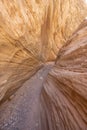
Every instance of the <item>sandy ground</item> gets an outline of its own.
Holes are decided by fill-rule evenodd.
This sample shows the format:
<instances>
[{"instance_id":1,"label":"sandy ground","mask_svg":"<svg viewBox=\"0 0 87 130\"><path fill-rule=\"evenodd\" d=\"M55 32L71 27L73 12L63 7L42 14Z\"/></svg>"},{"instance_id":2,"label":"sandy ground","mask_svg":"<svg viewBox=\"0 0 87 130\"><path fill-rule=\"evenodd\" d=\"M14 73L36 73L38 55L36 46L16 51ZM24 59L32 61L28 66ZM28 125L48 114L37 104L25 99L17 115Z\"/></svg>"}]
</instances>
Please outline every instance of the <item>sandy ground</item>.
<instances>
[{"instance_id":1,"label":"sandy ground","mask_svg":"<svg viewBox=\"0 0 87 130\"><path fill-rule=\"evenodd\" d=\"M10 101L6 101L0 108L0 130L38 130L40 126L40 117L39 113L40 107L40 96L42 88L48 74L48 73L53 66L53 65L54 64L50 63L46 65L34 75L31 79L27 80L24 84L14 95Z\"/></svg>"}]
</instances>

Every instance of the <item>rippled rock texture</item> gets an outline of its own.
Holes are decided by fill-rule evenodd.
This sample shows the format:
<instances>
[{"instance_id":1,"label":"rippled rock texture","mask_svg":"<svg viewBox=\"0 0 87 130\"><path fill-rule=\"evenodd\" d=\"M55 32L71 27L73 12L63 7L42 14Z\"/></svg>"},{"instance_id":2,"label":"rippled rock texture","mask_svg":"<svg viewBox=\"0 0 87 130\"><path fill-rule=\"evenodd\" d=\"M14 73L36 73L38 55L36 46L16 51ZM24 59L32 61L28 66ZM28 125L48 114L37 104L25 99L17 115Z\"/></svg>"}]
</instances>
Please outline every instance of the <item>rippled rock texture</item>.
<instances>
[{"instance_id":1,"label":"rippled rock texture","mask_svg":"<svg viewBox=\"0 0 87 130\"><path fill-rule=\"evenodd\" d=\"M66 45L61 49L58 55L56 63L54 67L50 73L49 74L43 88L41 96L42 106L42 113L44 114L41 114L42 120L43 129L40 130L85 130L87 129L87 21L85 20L80 26L77 30L68 41Z\"/></svg>"},{"instance_id":2,"label":"rippled rock texture","mask_svg":"<svg viewBox=\"0 0 87 130\"><path fill-rule=\"evenodd\" d=\"M23 82L37 71L42 65L46 61L54 60L57 54L59 49L61 46L67 39L77 27L86 15L86 8L82 0L55 0L57 1L49 0L11 0L13 1L5 0L1 0L0 3L0 100L2 99L6 92L6 95L13 92L13 89L18 88ZM11 91L9 92L6 91Z\"/></svg>"},{"instance_id":3,"label":"rippled rock texture","mask_svg":"<svg viewBox=\"0 0 87 130\"><path fill-rule=\"evenodd\" d=\"M40 109L41 113L40 122L41 127L40 130L81 130L87 130L87 59L86 61L87 55L87 21L85 20L83 21L87 13L86 8L82 0L32 0L11 0L13 1L5 0L1 0L0 3L0 102L4 101L11 95L20 87L21 87L24 82L32 76L40 69L49 61L54 61L55 65L51 71L50 71L41 91L41 105ZM61 48L61 47L65 42L66 44ZM81 22L83 23L77 28Z\"/></svg>"}]
</instances>

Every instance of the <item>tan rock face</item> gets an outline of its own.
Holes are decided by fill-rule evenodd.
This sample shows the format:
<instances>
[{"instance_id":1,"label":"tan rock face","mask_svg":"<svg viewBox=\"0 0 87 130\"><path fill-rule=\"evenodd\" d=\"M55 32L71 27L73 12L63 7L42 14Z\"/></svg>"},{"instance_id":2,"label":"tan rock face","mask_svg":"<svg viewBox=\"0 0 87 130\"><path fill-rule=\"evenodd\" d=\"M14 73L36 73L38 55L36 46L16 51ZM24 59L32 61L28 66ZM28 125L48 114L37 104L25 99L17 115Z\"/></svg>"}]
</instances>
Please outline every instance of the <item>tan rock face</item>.
<instances>
[{"instance_id":1,"label":"tan rock face","mask_svg":"<svg viewBox=\"0 0 87 130\"><path fill-rule=\"evenodd\" d=\"M36 86L35 82L31 83L29 87L26 87L28 92L25 91L25 95L20 93L18 97L14 98L13 102L7 103L8 108L2 106L0 113L2 115L0 119L0 128L8 126L10 130L13 124L17 128L14 122L18 123L20 128L22 123L17 122L19 115L21 116L23 114L15 115L14 111L20 112L24 114L22 110L25 112L29 112L29 117L26 113L26 120L29 119L24 125L28 128L26 124L31 120L32 124L34 119L35 118L30 118L36 114L40 117L40 122L35 125L39 126L38 130L87 130L87 21L83 20L86 15L86 8L82 0L10 0L1 0L0 3L0 101L3 101L7 98L13 93L28 79L34 74L45 64L49 61L55 60L56 56L57 57L55 65L48 75L44 85L43 84L44 77L41 77L41 74L39 72L39 79L36 77L37 86L42 87L37 89L35 97L33 91L31 92L33 85L33 90ZM59 49L66 41L66 43L61 49L58 54ZM38 97L39 101L38 99L35 105L33 101ZM17 120L11 120L11 118L17 116ZM83 22L78 29L77 27L81 21ZM26 100L22 100L28 96L29 93L29 98ZM29 106L29 102L30 97L32 99ZM16 99L21 99L19 100L16 105ZM15 105L17 109L13 109ZM21 108L27 108L27 111L24 109ZM77 28L76 32L73 31ZM35 108L37 103L37 109ZM45 68L44 70L48 73ZM70 34L72 36L69 38ZM35 109L30 109L32 107ZM25 90L25 87L22 88ZM42 70L42 74L44 74ZM39 89L40 91L38 95Z\"/></svg>"},{"instance_id":2,"label":"tan rock face","mask_svg":"<svg viewBox=\"0 0 87 130\"><path fill-rule=\"evenodd\" d=\"M46 82L44 85L41 97L42 104L41 119L43 128L41 130L65 130L86 130L87 128L87 21L84 21L77 30L68 41L66 45L61 49L58 55L57 61L56 64L52 70L49 74Z\"/></svg>"},{"instance_id":3,"label":"tan rock face","mask_svg":"<svg viewBox=\"0 0 87 130\"><path fill-rule=\"evenodd\" d=\"M55 0L57 1L49 0L18 0L11 0L13 1L5 0L1 0L0 3L0 101L6 93L6 95L8 95L13 92L13 90L17 88L28 78L41 67L42 63L46 61L54 60L57 54L59 49L61 46L67 39L77 27L84 18L86 15L85 10L85 6L82 1L83 0Z\"/></svg>"},{"instance_id":4,"label":"tan rock face","mask_svg":"<svg viewBox=\"0 0 87 130\"><path fill-rule=\"evenodd\" d=\"M28 130L32 129L37 130L86 130L87 128L87 20L84 20L82 24L79 27L73 34L64 46L59 52L55 65L46 63L41 69L41 70L36 73L31 79L27 80L23 86L14 94L14 98L10 97L12 98L11 100L4 103L0 106L0 126L1 130L17 130L15 129L24 130Z\"/></svg>"}]
</instances>

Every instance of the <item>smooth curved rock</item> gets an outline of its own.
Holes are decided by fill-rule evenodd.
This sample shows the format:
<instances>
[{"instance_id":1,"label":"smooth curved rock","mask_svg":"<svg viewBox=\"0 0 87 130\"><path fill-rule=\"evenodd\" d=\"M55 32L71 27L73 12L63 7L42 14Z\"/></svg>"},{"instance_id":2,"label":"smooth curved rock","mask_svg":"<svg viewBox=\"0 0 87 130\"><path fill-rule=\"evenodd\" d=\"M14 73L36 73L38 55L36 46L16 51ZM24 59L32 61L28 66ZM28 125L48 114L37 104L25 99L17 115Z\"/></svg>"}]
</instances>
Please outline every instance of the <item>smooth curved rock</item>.
<instances>
[{"instance_id":1,"label":"smooth curved rock","mask_svg":"<svg viewBox=\"0 0 87 130\"><path fill-rule=\"evenodd\" d=\"M77 30L68 41L66 45L61 49L58 55L56 63L54 66L52 64L47 64L30 79L27 81L25 83L14 95L11 100L3 103L0 107L0 130L53 130L86 130L87 128L87 21L85 20L79 27Z\"/></svg>"},{"instance_id":2,"label":"smooth curved rock","mask_svg":"<svg viewBox=\"0 0 87 130\"><path fill-rule=\"evenodd\" d=\"M50 61L55 59L59 49L62 45L77 27L87 14L86 7L82 0L55 0L57 1L49 0L22 0L17 0L13 1L5 0L1 0L0 3L0 99L1 101L4 95L8 95L8 96L16 89L20 86L21 86L23 82L37 71L46 60Z\"/></svg>"},{"instance_id":3,"label":"smooth curved rock","mask_svg":"<svg viewBox=\"0 0 87 130\"><path fill-rule=\"evenodd\" d=\"M41 76L39 80L42 86L39 86L39 81L37 86L41 87L40 90L43 90L34 98L36 99L38 95L39 100L36 111L34 106L29 105L28 102L25 102L26 96L29 96L30 98L27 97L28 101L34 99L32 95L33 90L31 94L32 86L30 90L27 86L28 93L25 92L25 97L19 98L19 100L15 100L18 104L12 100L10 100L14 102L10 108L10 102L6 104L5 108L3 103L0 111L1 115L0 130L4 125L3 119L4 121L4 118L6 122L10 122L10 124L5 124L8 125L8 130L13 130L11 126L12 121L18 123L19 127L24 129L23 123L14 121L15 120L9 120L13 117L9 115L12 114L14 117L15 115L13 112L15 108L14 106L17 105L17 107L22 106L22 107L16 109L19 114L21 115L23 109L25 112L26 124L29 126L28 122L26 120L32 117L26 114L26 110L26 106L30 106L34 109L27 108L27 109L31 114L30 109L33 115L33 109L37 116L37 109L39 115L40 123L35 125L39 127L33 129L38 130L87 130L87 59L87 21L83 20L87 13L86 8L82 0L55 0L57 1L49 0L17 0L13 1L5 0L1 0L0 3L0 101L3 102L11 95L21 86L22 86L24 82L32 76L49 61L54 60L55 62L55 65L47 77L46 81L42 82L45 79ZM67 42L61 49L58 54L59 49L67 40ZM33 86L37 92L38 93L35 82ZM84 21L78 28L77 27L81 21ZM76 32L72 33L76 28ZM20 100L23 99L23 104ZM28 127L24 130L29 130ZM73 33L72 37L69 36ZM11 110L9 113L9 107ZM6 116L4 112L7 112ZM57 56L56 62L55 59L56 57ZM34 122L36 120L33 118ZM25 88L22 89L25 90ZM18 117L18 115L15 116ZM16 127L16 125L13 126Z\"/></svg>"},{"instance_id":4,"label":"smooth curved rock","mask_svg":"<svg viewBox=\"0 0 87 130\"><path fill-rule=\"evenodd\" d=\"M58 56L56 64L52 70L49 74L47 78L46 83L44 83L44 87L42 91L41 99L42 103L42 109L41 114L42 128L41 130L86 130L87 128L87 20L84 20L77 30L68 41L60 51L58 55Z\"/></svg>"}]
</instances>

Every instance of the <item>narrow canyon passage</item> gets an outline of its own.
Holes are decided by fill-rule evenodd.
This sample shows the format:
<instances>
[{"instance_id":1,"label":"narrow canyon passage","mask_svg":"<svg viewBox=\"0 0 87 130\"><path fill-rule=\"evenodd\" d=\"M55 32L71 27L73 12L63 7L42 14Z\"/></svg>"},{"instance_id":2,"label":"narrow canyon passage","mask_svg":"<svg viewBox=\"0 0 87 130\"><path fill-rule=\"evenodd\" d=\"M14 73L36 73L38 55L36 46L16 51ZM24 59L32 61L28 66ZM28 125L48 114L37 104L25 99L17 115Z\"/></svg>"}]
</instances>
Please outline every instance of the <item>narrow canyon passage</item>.
<instances>
[{"instance_id":1,"label":"narrow canyon passage","mask_svg":"<svg viewBox=\"0 0 87 130\"><path fill-rule=\"evenodd\" d=\"M40 96L43 84L45 81L48 74L48 73L53 66L53 63L48 63L40 70L30 79L26 81L22 87L18 90L12 98L12 100L5 102L0 108L0 130L39 130L41 126L40 125Z\"/></svg>"},{"instance_id":2,"label":"narrow canyon passage","mask_svg":"<svg viewBox=\"0 0 87 130\"><path fill-rule=\"evenodd\" d=\"M84 0L0 0L0 130L87 130L87 17L87 4L85 4Z\"/></svg>"}]
</instances>

